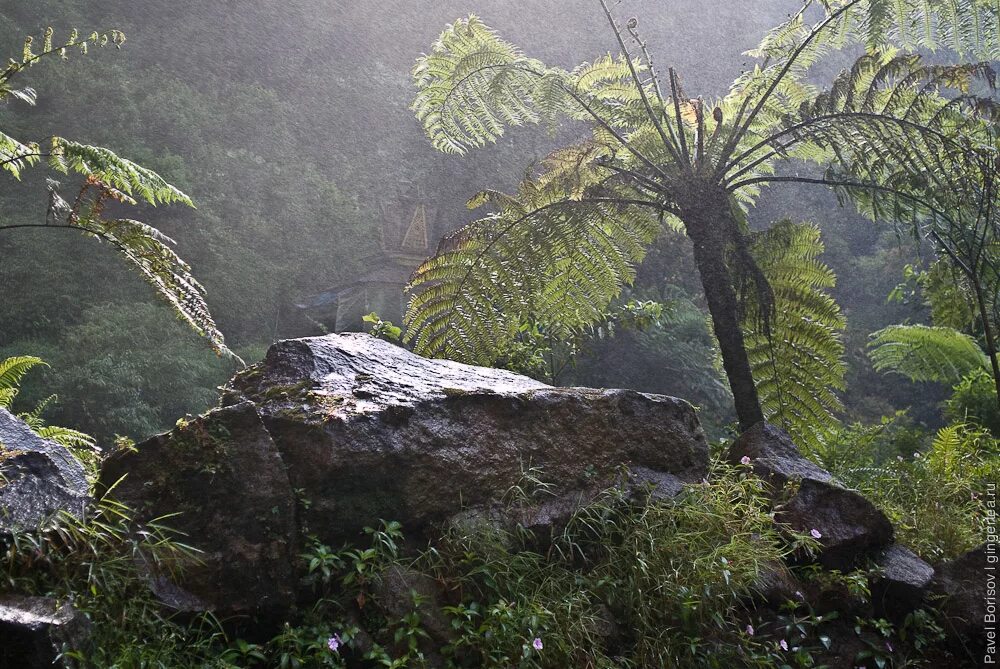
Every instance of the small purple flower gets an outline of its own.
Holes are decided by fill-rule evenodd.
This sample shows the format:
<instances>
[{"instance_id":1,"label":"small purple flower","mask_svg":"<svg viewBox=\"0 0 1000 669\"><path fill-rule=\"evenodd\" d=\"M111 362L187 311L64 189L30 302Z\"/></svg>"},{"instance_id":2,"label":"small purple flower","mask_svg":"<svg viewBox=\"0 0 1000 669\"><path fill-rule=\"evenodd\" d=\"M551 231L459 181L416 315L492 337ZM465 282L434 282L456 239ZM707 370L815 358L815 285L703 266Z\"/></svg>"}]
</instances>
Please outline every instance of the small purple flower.
<instances>
[{"instance_id":1,"label":"small purple flower","mask_svg":"<svg viewBox=\"0 0 1000 669\"><path fill-rule=\"evenodd\" d=\"M327 646L331 652L338 652L338 651L342 644L341 638L336 634L335 634L329 638L327 642Z\"/></svg>"},{"instance_id":2,"label":"small purple flower","mask_svg":"<svg viewBox=\"0 0 1000 669\"><path fill-rule=\"evenodd\" d=\"M782 639L779 643L779 645L783 651L788 651L789 648L787 643L785 639Z\"/></svg>"},{"instance_id":3,"label":"small purple flower","mask_svg":"<svg viewBox=\"0 0 1000 669\"><path fill-rule=\"evenodd\" d=\"M740 463L743 465L747 466L751 464L751 458L746 455L741 458Z\"/></svg>"},{"instance_id":4,"label":"small purple flower","mask_svg":"<svg viewBox=\"0 0 1000 669\"><path fill-rule=\"evenodd\" d=\"M542 641L541 639L536 637L533 641L532 644L533 648L538 651L542 650L544 646Z\"/></svg>"},{"instance_id":5,"label":"small purple flower","mask_svg":"<svg viewBox=\"0 0 1000 669\"><path fill-rule=\"evenodd\" d=\"M746 627L746 631L747 635L752 636L754 636L755 632L755 630L753 626L749 624Z\"/></svg>"},{"instance_id":6,"label":"small purple flower","mask_svg":"<svg viewBox=\"0 0 1000 669\"><path fill-rule=\"evenodd\" d=\"M810 533L813 538L818 540L822 538L822 533L817 529L813 528Z\"/></svg>"},{"instance_id":7,"label":"small purple flower","mask_svg":"<svg viewBox=\"0 0 1000 669\"><path fill-rule=\"evenodd\" d=\"M885 643L887 649L890 653L894 652L894 648L890 641L886 641L886 645Z\"/></svg>"}]
</instances>

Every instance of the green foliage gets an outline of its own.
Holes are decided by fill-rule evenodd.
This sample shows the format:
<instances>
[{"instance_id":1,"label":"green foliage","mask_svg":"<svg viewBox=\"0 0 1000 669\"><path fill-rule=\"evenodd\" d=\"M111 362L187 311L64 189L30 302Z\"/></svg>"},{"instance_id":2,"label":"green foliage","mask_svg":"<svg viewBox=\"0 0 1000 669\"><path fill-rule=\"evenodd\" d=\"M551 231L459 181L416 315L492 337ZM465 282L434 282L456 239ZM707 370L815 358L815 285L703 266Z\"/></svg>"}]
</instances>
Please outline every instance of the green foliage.
<instances>
[{"instance_id":1,"label":"green foliage","mask_svg":"<svg viewBox=\"0 0 1000 669\"><path fill-rule=\"evenodd\" d=\"M16 414L41 438L52 440L74 451L83 461L92 465L96 465L96 441L89 435L72 429L46 424L41 415L48 406L56 400L56 395L50 395L37 404L33 411ZM13 403L20 391L20 381L33 368L47 365L42 359L32 356L16 356L0 360L0 408L13 411Z\"/></svg>"},{"instance_id":2,"label":"green foliage","mask_svg":"<svg viewBox=\"0 0 1000 669\"><path fill-rule=\"evenodd\" d=\"M399 341L402 336L402 329L394 324L390 321L383 321L377 313L373 312L364 316L362 321L371 325L369 332L372 336L392 342Z\"/></svg>"},{"instance_id":3,"label":"green foliage","mask_svg":"<svg viewBox=\"0 0 1000 669\"><path fill-rule=\"evenodd\" d=\"M194 206L190 198L155 172L123 158L106 148L87 145L55 135L43 142L17 140L0 130L0 167L19 180L25 170L37 166L44 157L50 169L57 173L81 176L85 179L69 202L59 193L60 183L48 179L49 204L45 222L26 224L0 224L0 232L24 228L43 228L72 230L109 243L180 317L209 341L218 354L231 354L207 307L203 288L191 274L189 266L172 250L173 240L150 225L134 220L106 215L109 206L117 203L135 205L141 201L150 205L178 203ZM53 30L45 31L43 50L37 54L32 51L33 38L27 37L21 61L11 60L7 68L0 72L0 101L12 97L24 103L35 104L34 89L14 89L11 82L28 67L46 57L58 55L65 57L68 49L77 48L86 53L88 44L104 46L110 43L120 48L126 39L120 31L103 34L95 33L81 42L76 31L61 45L52 45Z\"/></svg>"},{"instance_id":4,"label":"green foliage","mask_svg":"<svg viewBox=\"0 0 1000 669\"><path fill-rule=\"evenodd\" d=\"M223 667L212 659L225 639L220 626L209 614L187 624L166 617L146 583L145 569L152 568L173 574L198 557L196 551L182 543L164 524L169 518L160 518L141 525L134 520L132 510L109 498L102 498L81 519L63 514L38 531L19 533L0 541L0 588L4 590L53 597L62 602L70 602L93 623L91 649L63 648L64 656L76 662L81 668L184 667Z\"/></svg>"},{"instance_id":5,"label":"green foliage","mask_svg":"<svg viewBox=\"0 0 1000 669\"><path fill-rule=\"evenodd\" d=\"M419 352L489 364L516 336L518 324L536 322L570 330L592 324L633 277L632 270L665 222L691 236L743 427L761 418L754 386L768 388L780 379L795 390L768 392L766 413L802 424L814 419L820 433L831 429L839 401L829 389L842 386L841 346L836 334L844 325L832 302L817 297L832 278L813 274L796 291L794 302L808 306L781 325L790 336L767 345L785 348L786 369L776 369L777 351L769 352L770 365L762 365L777 293L790 287L772 285L750 248L744 214L766 184L785 181L829 186L873 219L887 218L944 243L992 208L993 139L989 128L999 107L973 91L995 84L995 72L987 64L925 65L919 56L898 49L928 48L943 40L959 53L990 53L998 38L997 21L978 22L996 11L974 1L942 3L875 0L808 1L751 54L762 61L736 81L729 96L713 105L686 96L673 69L661 78L633 19L622 27L601 3L622 52L566 72L527 57L474 17L451 24L413 71L418 92L412 108L437 149L457 153L498 140L506 127L563 117L591 123L591 140L551 154L542 172L524 183L515 198L488 192L474 203L492 202L500 211L453 234L414 277L407 335ZM831 50L862 43L867 51L824 92L808 81L809 69ZM747 296L752 285L757 308L751 333L756 381L747 377L748 352L731 324L737 317L732 292ZM777 175L778 162L808 160L827 166L822 177ZM813 312L824 314L807 337ZM917 23L925 28L916 41L910 31ZM643 57L631 54L626 32ZM815 25L805 20L815 12L822 16ZM794 361L786 353L802 342ZM792 366L811 359L809 370Z\"/></svg>"},{"instance_id":6,"label":"green foliage","mask_svg":"<svg viewBox=\"0 0 1000 669\"><path fill-rule=\"evenodd\" d=\"M996 387L991 373L985 369L978 369L966 375L953 387L951 396L945 403L945 417L952 423L971 423L987 429L994 435L1000 435L1000 409L997 404Z\"/></svg>"},{"instance_id":7,"label":"green foliage","mask_svg":"<svg viewBox=\"0 0 1000 669\"><path fill-rule=\"evenodd\" d=\"M846 322L837 304L829 294L836 281L833 271L818 259L824 250L818 227L784 221L775 225L757 239L753 250L758 263L774 293L774 313L770 320L768 336L760 325L763 317L755 303L745 318L744 334L754 377L765 417L788 432L800 447L810 451L830 436L839 424L835 414L844 409L835 392L845 390L844 378L846 370L842 337Z\"/></svg>"},{"instance_id":8,"label":"green foliage","mask_svg":"<svg viewBox=\"0 0 1000 669\"><path fill-rule=\"evenodd\" d=\"M787 541L768 515L766 493L759 479L719 466L711 484L690 486L678 501L631 499L623 490L611 489L577 513L555 537L541 538L519 526L488 522L459 523L416 560L404 559L398 549L403 539L398 524L386 523L378 530L368 529L371 547L336 551L315 543L304 557L317 594L337 600L325 602L329 615L340 616L339 638L344 661L361 660L361 666L424 667L426 649L440 652L448 666L517 667L719 667L727 661L769 668L783 655L764 625L755 639L745 635L744 602L761 571L800 546ZM413 594L413 613L400 618L384 614L375 585L387 570L400 567L430 575L458 597L438 612L427 612L428 603ZM548 495L543 473L531 469L506 499L511 514L537 503ZM454 633L452 642L435 648L422 627L426 615L447 616ZM294 646L285 633L270 642L263 653L272 660L249 666L278 666L275 659ZM373 639L363 643L356 629L360 618ZM550 550L538 552L538 539L553 541Z\"/></svg>"},{"instance_id":9,"label":"green foliage","mask_svg":"<svg viewBox=\"0 0 1000 669\"><path fill-rule=\"evenodd\" d=\"M40 358L29 356L16 356L0 361L0 407L10 410L13 402L18 393L20 381L31 368L45 364Z\"/></svg>"},{"instance_id":10,"label":"green foliage","mask_svg":"<svg viewBox=\"0 0 1000 669\"><path fill-rule=\"evenodd\" d=\"M422 56L414 67L413 77L419 93L412 106L434 146L444 152L463 153L471 146L481 146L502 136L504 126L538 122L544 118L552 119L555 112L564 109L567 95L561 86L566 73L548 69L539 61L527 58L513 45L503 40L475 15L447 27L429 54Z\"/></svg>"},{"instance_id":11,"label":"green foliage","mask_svg":"<svg viewBox=\"0 0 1000 669\"><path fill-rule=\"evenodd\" d=\"M519 323L536 321L557 337L598 322L625 282L631 281L648 245L658 235L660 223L645 210L615 197L585 198L564 202L564 184L554 179L561 166L551 162L538 178L524 181L515 196L486 191L470 202L470 206L493 204L498 211L443 239L437 255L417 270L411 287L417 291L411 302L406 319L408 327L406 338L421 353L488 365L517 338Z\"/></svg>"},{"instance_id":12,"label":"green foliage","mask_svg":"<svg viewBox=\"0 0 1000 669\"><path fill-rule=\"evenodd\" d=\"M915 381L929 381L953 384L960 382L966 375L989 368L988 358L973 338L951 328L916 325L897 325L888 327L873 334L869 345L871 358L876 371L897 373Z\"/></svg>"},{"instance_id":13,"label":"green foliage","mask_svg":"<svg viewBox=\"0 0 1000 669\"><path fill-rule=\"evenodd\" d=\"M512 341L504 348L497 348L494 365L533 377L555 385L565 382L567 376L575 377L580 359L602 345L613 341L627 333L644 333L654 329L662 329L675 320L675 305L652 301L631 299L610 305L604 318L596 323L574 330L563 330L535 321L521 323Z\"/></svg>"},{"instance_id":14,"label":"green foliage","mask_svg":"<svg viewBox=\"0 0 1000 669\"><path fill-rule=\"evenodd\" d=\"M53 365L26 385L22 394L29 402L42 403L50 392L57 394L62 400L49 411L54 419L93 435L103 445L110 444L118 434L139 439L169 429L179 416L202 413L218 400L218 388L234 371L233 362L216 356L195 336L156 304L136 302L87 307L81 313L78 322L64 327L55 341L48 345L35 344L35 349Z\"/></svg>"},{"instance_id":15,"label":"green foliage","mask_svg":"<svg viewBox=\"0 0 1000 669\"><path fill-rule=\"evenodd\" d=\"M926 449L879 460L875 457L878 432L853 430L853 438L863 441L851 443L851 432L842 432L839 447L844 451L854 453L850 461L835 463L831 471L847 484L855 488L885 511L896 529L898 540L932 563L958 556L986 540L987 510L983 502L987 483L999 476L1000 442L977 426L956 424L941 429Z\"/></svg>"}]
</instances>

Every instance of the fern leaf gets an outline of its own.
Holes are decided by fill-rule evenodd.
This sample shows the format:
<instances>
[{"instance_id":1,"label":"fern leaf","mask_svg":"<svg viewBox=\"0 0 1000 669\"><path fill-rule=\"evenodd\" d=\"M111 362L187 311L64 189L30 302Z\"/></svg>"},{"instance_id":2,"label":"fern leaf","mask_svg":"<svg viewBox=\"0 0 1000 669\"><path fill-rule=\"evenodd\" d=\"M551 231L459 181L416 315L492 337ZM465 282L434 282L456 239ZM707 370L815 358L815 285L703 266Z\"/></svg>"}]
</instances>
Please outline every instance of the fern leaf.
<instances>
[{"instance_id":1,"label":"fern leaf","mask_svg":"<svg viewBox=\"0 0 1000 669\"><path fill-rule=\"evenodd\" d=\"M763 411L768 420L783 427L804 449L814 449L837 428L836 413L843 409L835 391L844 389L845 364L842 335L846 322L838 306L827 292L835 283L834 273L817 259L824 249L816 226L782 221L758 237L753 248L754 256L775 294L775 310L770 322L771 336L766 336L757 325L759 318L755 305L750 305L744 327L746 344Z\"/></svg>"},{"instance_id":2,"label":"fern leaf","mask_svg":"<svg viewBox=\"0 0 1000 669\"><path fill-rule=\"evenodd\" d=\"M514 196L487 190L469 202L471 207L489 205L496 211L443 239L436 255L418 268L411 282L412 297L406 318L407 338L421 354L489 365L513 342L519 322L537 322L551 332L570 332L599 321L610 302L634 279L635 267L661 229L656 204L609 182L593 159L601 153L588 145L558 152L542 164L548 169L534 179L526 180Z\"/></svg>"},{"instance_id":3,"label":"fern leaf","mask_svg":"<svg viewBox=\"0 0 1000 669\"><path fill-rule=\"evenodd\" d=\"M21 380L28 371L37 366L47 366L45 362L39 358L31 356L19 356L0 360L0 394L0 407L8 408L16 395L16 391Z\"/></svg>"},{"instance_id":4,"label":"fern leaf","mask_svg":"<svg viewBox=\"0 0 1000 669\"><path fill-rule=\"evenodd\" d=\"M918 382L937 382L955 384L970 372L989 369L989 359L973 338L952 328L917 325L893 325L873 334L869 354L876 371L896 373Z\"/></svg>"}]
</instances>

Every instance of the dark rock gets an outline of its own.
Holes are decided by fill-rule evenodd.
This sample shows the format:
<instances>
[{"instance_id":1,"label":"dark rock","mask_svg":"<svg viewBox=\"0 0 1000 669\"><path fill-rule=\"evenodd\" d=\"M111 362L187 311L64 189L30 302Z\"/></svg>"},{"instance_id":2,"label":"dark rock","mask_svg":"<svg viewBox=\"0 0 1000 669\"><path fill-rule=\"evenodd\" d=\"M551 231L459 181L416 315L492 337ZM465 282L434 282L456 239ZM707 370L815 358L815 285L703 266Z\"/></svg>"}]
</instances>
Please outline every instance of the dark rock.
<instances>
[{"instance_id":1,"label":"dark rock","mask_svg":"<svg viewBox=\"0 0 1000 669\"><path fill-rule=\"evenodd\" d=\"M814 529L821 533L819 562L828 569L850 570L866 555L891 543L893 539L893 529L886 516L869 501L857 493L834 484L805 479L799 485L793 497L777 509L776 520L799 532L808 534Z\"/></svg>"},{"instance_id":2,"label":"dark rock","mask_svg":"<svg viewBox=\"0 0 1000 669\"><path fill-rule=\"evenodd\" d=\"M503 498L529 468L559 496L612 481L622 465L638 465L688 481L698 481L707 474L708 449L692 406L677 399L628 391L554 388L509 372L421 358L401 348L366 335L348 334L280 342L271 347L264 362L233 379L226 401L253 400L284 459L293 487L302 489L312 505L302 515L308 529L330 545L354 538L362 527L390 518L400 521L410 535L451 516L464 507L489 504Z\"/></svg>"},{"instance_id":3,"label":"dark rock","mask_svg":"<svg viewBox=\"0 0 1000 669\"><path fill-rule=\"evenodd\" d=\"M769 562L762 566L752 586L752 590L756 597L776 610L789 602L799 602L803 600L805 588L786 565L781 562Z\"/></svg>"},{"instance_id":4,"label":"dark rock","mask_svg":"<svg viewBox=\"0 0 1000 669\"><path fill-rule=\"evenodd\" d=\"M945 618L945 630L949 637L950 644L957 654L980 660L986 655L986 621L988 612L993 615L995 628L997 598L996 594L998 577L996 544L985 544L951 561L938 565L931 586L931 592L940 598L939 603ZM991 613L987 611L988 598L992 607ZM993 589L993 594L988 597L988 589ZM996 644L996 635L991 641ZM998 657L995 651L993 657Z\"/></svg>"},{"instance_id":5,"label":"dark rock","mask_svg":"<svg viewBox=\"0 0 1000 669\"><path fill-rule=\"evenodd\" d=\"M51 669L56 666L72 666L67 662L57 662L57 657L66 650L86 650L89 641L90 625L88 618L66 603L61 605L54 599L39 597L0 596L0 667L14 669Z\"/></svg>"},{"instance_id":6,"label":"dark rock","mask_svg":"<svg viewBox=\"0 0 1000 669\"><path fill-rule=\"evenodd\" d=\"M434 647L439 649L455 639L456 635L444 610L446 603L440 586L436 580L426 574L399 566L394 565L381 574L376 584L373 594L378 605L390 619L399 620L412 612L416 611L420 618L422 627L429 635Z\"/></svg>"},{"instance_id":7,"label":"dark rock","mask_svg":"<svg viewBox=\"0 0 1000 669\"><path fill-rule=\"evenodd\" d=\"M86 508L89 489L84 467L65 447L37 436L26 424L5 409L0 408L0 534L35 529L56 513L64 511L80 517Z\"/></svg>"},{"instance_id":8,"label":"dark rock","mask_svg":"<svg viewBox=\"0 0 1000 669\"><path fill-rule=\"evenodd\" d=\"M831 475L802 456L788 435L772 425L759 424L738 437L727 456L731 463L738 463L745 457L749 457L754 473L769 483L779 504L776 508L776 520L799 532L808 534L815 530L821 533L819 563L830 569L848 570L867 554L889 545L893 538L893 528L885 515L861 495L842 486Z\"/></svg>"},{"instance_id":9,"label":"dark rock","mask_svg":"<svg viewBox=\"0 0 1000 669\"><path fill-rule=\"evenodd\" d=\"M765 480L772 488L779 490L791 481L808 479L826 483L834 481L832 475L802 456L798 448L786 432L770 424L760 423L745 432L735 441L728 454L727 458L731 464L738 464L744 456L750 457L750 465L757 476Z\"/></svg>"},{"instance_id":10,"label":"dark rock","mask_svg":"<svg viewBox=\"0 0 1000 669\"><path fill-rule=\"evenodd\" d=\"M633 498L640 499L647 495L650 501L663 501L675 499L683 492L686 483L673 474L652 470L646 467L634 466L628 471L628 484Z\"/></svg>"},{"instance_id":11,"label":"dark rock","mask_svg":"<svg viewBox=\"0 0 1000 669\"><path fill-rule=\"evenodd\" d=\"M934 569L910 550L897 544L890 547L881 553L876 561L880 573L871 582L872 601L877 613L899 619L920 606L934 576Z\"/></svg>"},{"instance_id":12,"label":"dark rock","mask_svg":"<svg viewBox=\"0 0 1000 669\"><path fill-rule=\"evenodd\" d=\"M252 405L247 403L215 411L179 426L173 432L150 439L133 451L116 453L104 463L100 482L106 487L125 477L115 490L116 498L134 508L142 521L177 512L165 524L187 535L181 539L203 551L199 564L188 565L176 583L159 574L149 574L150 586L166 605L181 611L209 609L223 616L248 616L263 619L281 615L293 604L296 582L293 572L295 548L294 494L278 452Z\"/></svg>"}]
</instances>

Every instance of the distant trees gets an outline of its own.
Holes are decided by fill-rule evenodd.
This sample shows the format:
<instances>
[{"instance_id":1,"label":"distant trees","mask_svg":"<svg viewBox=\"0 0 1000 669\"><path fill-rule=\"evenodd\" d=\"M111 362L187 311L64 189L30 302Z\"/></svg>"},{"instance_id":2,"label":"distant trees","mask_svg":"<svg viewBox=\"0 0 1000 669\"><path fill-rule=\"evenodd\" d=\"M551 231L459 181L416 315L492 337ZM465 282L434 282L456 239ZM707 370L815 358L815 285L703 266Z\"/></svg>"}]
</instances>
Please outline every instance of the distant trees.
<instances>
[{"instance_id":1,"label":"distant trees","mask_svg":"<svg viewBox=\"0 0 1000 669\"><path fill-rule=\"evenodd\" d=\"M994 133L998 107L989 96L996 77L988 63L929 64L913 51L943 45L962 55L995 53L1000 46L998 9L976 1L872 0L805 0L802 9L769 33L753 53L759 62L737 79L727 97L711 103L686 95L675 70L657 68L633 18L621 25L600 0L621 52L566 71L527 57L474 16L451 24L413 70L418 92L413 108L435 147L455 154L496 141L508 126L571 119L592 125L591 139L556 152L511 195L486 190L469 206L493 205L495 212L444 239L438 253L415 274L407 335L419 351L489 364L496 348L517 337L517 324L531 318L567 332L594 322L634 274L634 267L665 225L689 236L742 429L768 418L800 434L829 425L837 400L840 317L824 294L831 281L808 247L808 235L787 225L754 234L745 217L766 184L787 183L827 186L872 219L887 219L932 238L983 213L990 236L995 228L995 192L982 181L983 166L997 150ZM826 89L816 87L806 74L830 50L861 44L866 51ZM801 257L794 271L774 258L797 249ZM822 166L818 174L782 166L802 160ZM783 280L798 287L779 291Z\"/></svg>"},{"instance_id":2,"label":"distant trees","mask_svg":"<svg viewBox=\"0 0 1000 669\"><path fill-rule=\"evenodd\" d=\"M83 144L58 136L41 139L17 139L0 128L0 168L18 179L28 170L43 164L58 174L83 176L74 194L67 199L59 182L47 178L48 207L45 219L34 223L0 221L0 235L22 229L70 230L107 242L194 330L207 339L218 353L230 354L205 302L203 288L191 274L189 266L171 249L172 240L150 225L116 215L122 205L179 203L194 206L190 198L155 172L123 158L106 148ZM91 47L122 46L127 38L119 31L92 33L84 39L74 30L64 42L54 42L52 28L47 28L39 46L32 37L26 38L20 59L12 58L0 73L0 102L11 100L33 106L38 95L31 87L19 87L18 78L26 69L44 59L65 58L72 52L86 53Z\"/></svg>"}]
</instances>

